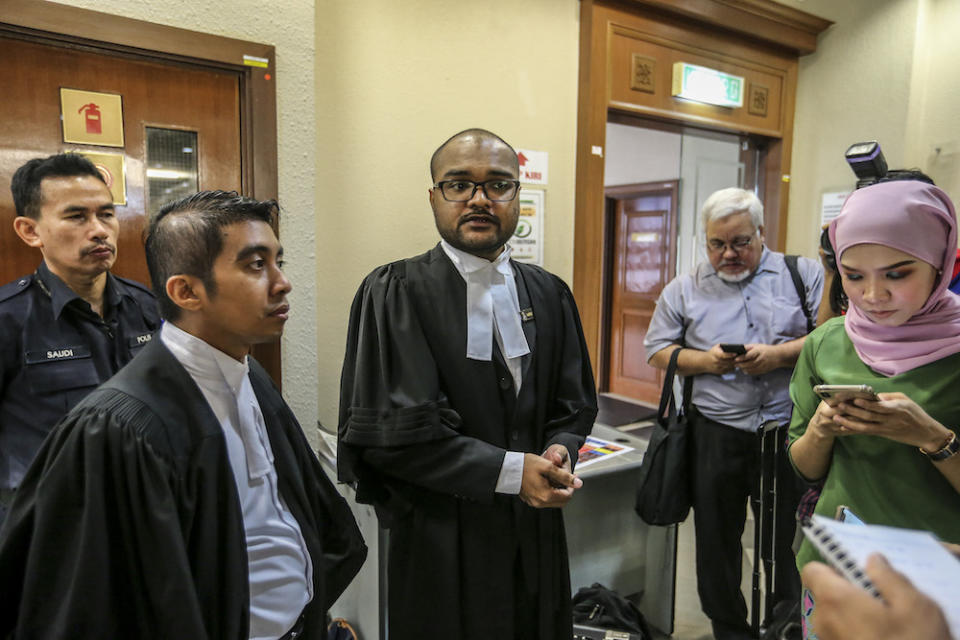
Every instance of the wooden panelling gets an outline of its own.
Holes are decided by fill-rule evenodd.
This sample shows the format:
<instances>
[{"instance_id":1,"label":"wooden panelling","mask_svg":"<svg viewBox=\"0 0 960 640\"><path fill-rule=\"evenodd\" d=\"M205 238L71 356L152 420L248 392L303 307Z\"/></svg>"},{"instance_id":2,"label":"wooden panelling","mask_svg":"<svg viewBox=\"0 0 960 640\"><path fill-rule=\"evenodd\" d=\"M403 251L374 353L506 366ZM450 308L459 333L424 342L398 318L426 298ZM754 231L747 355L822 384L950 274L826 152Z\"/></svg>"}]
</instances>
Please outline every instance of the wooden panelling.
<instances>
[{"instance_id":1,"label":"wooden panelling","mask_svg":"<svg viewBox=\"0 0 960 640\"><path fill-rule=\"evenodd\" d=\"M578 108L577 175L574 251L574 291L595 370L603 347L604 265L610 263L610 235L604 207L604 156L607 121L625 113L675 125L747 135L761 151L758 163L750 168L757 179L750 179L765 203L767 245L777 250L785 245L787 200L797 75L797 56L815 51L817 35L832 23L768 0L581 0L580 74ZM670 95L672 67L674 61L687 61L745 77L745 98L749 101L751 84L766 90L764 104L747 104L736 110L676 100ZM643 73L653 74L653 92ZM648 66L639 69L636 60Z\"/></svg>"},{"instance_id":2,"label":"wooden panelling","mask_svg":"<svg viewBox=\"0 0 960 640\"><path fill-rule=\"evenodd\" d=\"M240 176L242 193L261 200L277 198L278 182L275 50L273 46L176 28L41 0L1 0L0 5L0 33L7 37L68 48L98 52L174 66L194 66L235 71L239 76L240 103L239 108L241 152ZM280 347L278 342L254 346L254 354L279 385L281 380ZM244 55L267 59L266 68L244 65Z\"/></svg>"},{"instance_id":3,"label":"wooden panelling","mask_svg":"<svg viewBox=\"0 0 960 640\"><path fill-rule=\"evenodd\" d=\"M782 94L784 81L790 61L786 59L771 59L778 66L759 64L753 61L680 41L653 35L649 32L611 23L608 35L610 92L608 104L610 108L649 116L689 122L696 125L726 128L780 138L783 134ZM673 66L677 62L685 62L744 77L744 106L737 108L720 107L681 99L671 95ZM653 80L653 92L632 89L633 59L636 54L655 61ZM765 116L749 113L747 99L752 85L766 88ZM638 20L647 29L651 30L656 26L644 20ZM692 41L699 43L705 42L702 35Z\"/></svg>"},{"instance_id":4,"label":"wooden panelling","mask_svg":"<svg viewBox=\"0 0 960 640\"><path fill-rule=\"evenodd\" d=\"M815 52L818 35L832 24L832 22L786 5L766 0L621 0L620 4L630 11L637 13L660 13L671 18L683 17L711 27L737 34L742 39L747 39L776 47L795 55L803 55Z\"/></svg>"},{"instance_id":5,"label":"wooden panelling","mask_svg":"<svg viewBox=\"0 0 960 640\"><path fill-rule=\"evenodd\" d=\"M199 132L197 156L200 189L241 189L239 81L237 72L217 69L178 67L151 61L121 58L114 55L6 38L0 32L0 47L6 63L0 68L0 84L11 98L0 124L0 183L8 185L15 170L29 159L66 151L81 151L123 153L125 160L126 204L115 207L120 224L117 259L111 271L115 274L149 284L142 237L147 223L145 126L177 128ZM70 87L122 95L125 146L122 150L62 143L59 87ZM11 229L15 215L12 193L5 188L0 193L0 284L33 271L40 260L40 253L6 230Z\"/></svg>"}]
</instances>

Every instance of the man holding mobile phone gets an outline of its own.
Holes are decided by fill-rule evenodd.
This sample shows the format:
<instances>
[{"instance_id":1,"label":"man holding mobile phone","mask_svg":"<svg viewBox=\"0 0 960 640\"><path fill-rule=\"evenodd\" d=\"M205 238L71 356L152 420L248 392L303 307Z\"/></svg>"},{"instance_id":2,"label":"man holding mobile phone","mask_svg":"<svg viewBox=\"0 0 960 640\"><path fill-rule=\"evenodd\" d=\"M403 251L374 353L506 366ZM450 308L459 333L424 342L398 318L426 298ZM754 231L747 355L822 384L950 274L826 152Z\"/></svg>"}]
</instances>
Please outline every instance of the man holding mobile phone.
<instances>
[{"instance_id":1,"label":"man holding mobile phone","mask_svg":"<svg viewBox=\"0 0 960 640\"><path fill-rule=\"evenodd\" d=\"M702 214L708 260L697 265L693 272L679 276L663 289L644 341L649 363L665 370L673 351L681 349L678 361L680 375L694 375L691 415L694 446L692 489L695 522L698 586L703 611L711 620L715 637L722 640L753 637L746 619L746 603L741 591L741 537L745 522L744 502L759 489L760 440L756 434L763 424L773 421L782 424L789 420L792 406L788 391L791 374L822 293L823 273L818 262L800 257L796 265L797 283L784 255L764 247L763 206L755 194L736 187L714 192L704 203ZM790 547L795 527L794 514L799 496L789 464L779 464L784 471L778 498L775 550L777 566L774 601L798 601L801 593Z\"/></svg>"}]
</instances>

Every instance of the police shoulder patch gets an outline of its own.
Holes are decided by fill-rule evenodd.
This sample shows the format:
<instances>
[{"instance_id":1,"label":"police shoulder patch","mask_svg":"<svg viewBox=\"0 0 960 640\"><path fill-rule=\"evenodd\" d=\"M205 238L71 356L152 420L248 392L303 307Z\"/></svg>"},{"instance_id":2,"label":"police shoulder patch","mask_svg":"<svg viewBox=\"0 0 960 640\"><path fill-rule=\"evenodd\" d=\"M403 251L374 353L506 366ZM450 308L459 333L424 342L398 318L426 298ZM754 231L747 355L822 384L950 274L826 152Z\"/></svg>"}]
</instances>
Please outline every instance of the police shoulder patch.
<instances>
[{"instance_id":1,"label":"police shoulder patch","mask_svg":"<svg viewBox=\"0 0 960 640\"><path fill-rule=\"evenodd\" d=\"M18 278L0 287L0 302L7 300L29 289L35 278L35 274L30 274Z\"/></svg>"}]
</instances>

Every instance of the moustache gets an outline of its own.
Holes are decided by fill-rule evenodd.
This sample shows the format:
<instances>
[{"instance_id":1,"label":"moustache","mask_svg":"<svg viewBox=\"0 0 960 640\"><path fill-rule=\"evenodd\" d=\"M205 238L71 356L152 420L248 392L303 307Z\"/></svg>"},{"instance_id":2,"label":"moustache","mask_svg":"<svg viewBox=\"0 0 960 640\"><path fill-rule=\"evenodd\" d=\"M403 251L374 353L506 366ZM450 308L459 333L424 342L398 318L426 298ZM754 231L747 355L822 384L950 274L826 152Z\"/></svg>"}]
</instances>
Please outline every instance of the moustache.
<instances>
[{"instance_id":1,"label":"moustache","mask_svg":"<svg viewBox=\"0 0 960 640\"><path fill-rule=\"evenodd\" d=\"M81 251L81 256L85 256L95 251L107 248L111 253L116 254L116 246L106 242L102 242L85 248Z\"/></svg>"},{"instance_id":2,"label":"moustache","mask_svg":"<svg viewBox=\"0 0 960 640\"><path fill-rule=\"evenodd\" d=\"M458 223L458 227L471 222L481 222L493 224L499 227L501 224L498 217L488 212L482 211L475 211L463 216Z\"/></svg>"}]
</instances>

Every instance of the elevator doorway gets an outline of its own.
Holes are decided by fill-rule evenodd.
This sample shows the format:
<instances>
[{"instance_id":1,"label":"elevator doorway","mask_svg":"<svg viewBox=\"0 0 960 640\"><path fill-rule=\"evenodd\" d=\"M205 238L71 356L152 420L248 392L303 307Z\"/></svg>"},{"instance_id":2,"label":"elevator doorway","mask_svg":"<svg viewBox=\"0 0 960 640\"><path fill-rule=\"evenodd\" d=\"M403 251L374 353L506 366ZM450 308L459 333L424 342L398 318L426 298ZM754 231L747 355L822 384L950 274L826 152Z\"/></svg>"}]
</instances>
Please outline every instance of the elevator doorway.
<instances>
[{"instance_id":1,"label":"elevator doorway","mask_svg":"<svg viewBox=\"0 0 960 640\"><path fill-rule=\"evenodd\" d=\"M688 273L705 257L699 211L707 196L724 187L756 188L756 171L763 142L754 137L671 125L612 113L606 129L607 144L604 173L606 228L605 247L602 372L600 390L613 398L655 405L661 391L663 372L648 365L643 343L660 291L677 275Z\"/></svg>"}]
</instances>

